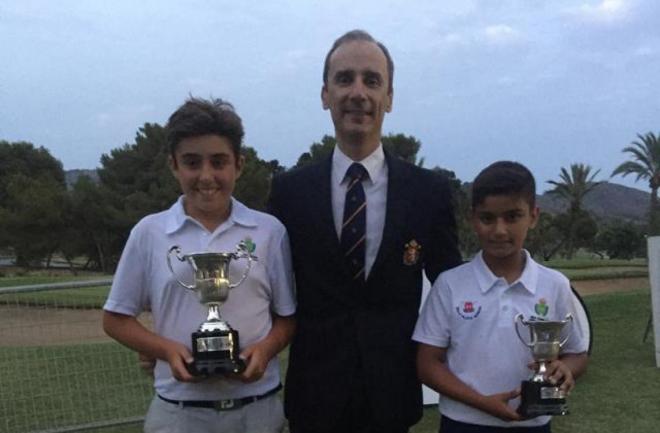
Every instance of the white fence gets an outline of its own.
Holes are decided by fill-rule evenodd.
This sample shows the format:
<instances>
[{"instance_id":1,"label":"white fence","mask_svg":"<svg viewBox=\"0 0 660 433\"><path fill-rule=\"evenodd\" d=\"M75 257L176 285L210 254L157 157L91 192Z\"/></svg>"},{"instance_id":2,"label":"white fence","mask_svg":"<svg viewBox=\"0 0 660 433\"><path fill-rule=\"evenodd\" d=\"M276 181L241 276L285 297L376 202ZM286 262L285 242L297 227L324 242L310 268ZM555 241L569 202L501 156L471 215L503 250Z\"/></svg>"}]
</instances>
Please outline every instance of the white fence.
<instances>
[{"instance_id":1,"label":"white fence","mask_svg":"<svg viewBox=\"0 0 660 433\"><path fill-rule=\"evenodd\" d=\"M152 395L151 379L142 373L137 363L137 355L107 337L102 331L100 302L111 280L67 283L0 288L0 433L57 433L94 430L108 432L140 431L140 425Z\"/></svg>"}]
</instances>

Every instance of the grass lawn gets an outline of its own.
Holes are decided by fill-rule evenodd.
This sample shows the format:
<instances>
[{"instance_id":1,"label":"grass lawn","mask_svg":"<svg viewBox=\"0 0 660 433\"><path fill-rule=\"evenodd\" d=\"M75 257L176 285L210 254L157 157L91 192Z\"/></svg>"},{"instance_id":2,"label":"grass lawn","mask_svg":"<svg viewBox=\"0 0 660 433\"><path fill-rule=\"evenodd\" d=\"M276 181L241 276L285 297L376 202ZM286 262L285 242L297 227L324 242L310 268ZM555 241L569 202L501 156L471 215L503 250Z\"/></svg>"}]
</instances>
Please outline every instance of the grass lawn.
<instances>
[{"instance_id":1,"label":"grass lawn","mask_svg":"<svg viewBox=\"0 0 660 433\"><path fill-rule=\"evenodd\" d=\"M139 370L136 354L115 343L101 343L60 346L36 347L0 347L0 433L13 433L37 431L59 427L144 415L151 393L151 380Z\"/></svg>"},{"instance_id":2,"label":"grass lawn","mask_svg":"<svg viewBox=\"0 0 660 433\"><path fill-rule=\"evenodd\" d=\"M581 433L650 433L660 431L660 369L655 367L653 336L643 343L641 339L650 313L650 296L647 290L627 293L599 295L586 298L594 326L594 344L589 370L580 381L570 400L572 414L556 420L554 431L558 433L576 432Z\"/></svg>"}]
</instances>

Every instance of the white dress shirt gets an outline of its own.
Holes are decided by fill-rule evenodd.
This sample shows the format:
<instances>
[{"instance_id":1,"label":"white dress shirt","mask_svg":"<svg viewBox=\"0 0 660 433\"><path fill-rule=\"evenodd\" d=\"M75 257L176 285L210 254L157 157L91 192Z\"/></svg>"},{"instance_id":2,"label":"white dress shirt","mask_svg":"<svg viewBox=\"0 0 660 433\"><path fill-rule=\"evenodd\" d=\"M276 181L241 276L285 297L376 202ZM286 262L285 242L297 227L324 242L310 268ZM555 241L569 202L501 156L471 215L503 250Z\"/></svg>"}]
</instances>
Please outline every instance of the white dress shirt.
<instances>
[{"instance_id":1,"label":"white dress shirt","mask_svg":"<svg viewBox=\"0 0 660 433\"><path fill-rule=\"evenodd\" d=\"M360 161L353 161L336 145L333 154L331 172L331 196L334 222L338 238L340 239L342 226L346 192L349 181L345 178L346 172L353 162L358 162L362 164L369 174L369 179L362 181L366 202L366 229L365 276L368 276L376 258L381 241L385 222L387 189L388 181L388 170L382 145L381 143L370 155Z\"/></svg>"}]
</instances>

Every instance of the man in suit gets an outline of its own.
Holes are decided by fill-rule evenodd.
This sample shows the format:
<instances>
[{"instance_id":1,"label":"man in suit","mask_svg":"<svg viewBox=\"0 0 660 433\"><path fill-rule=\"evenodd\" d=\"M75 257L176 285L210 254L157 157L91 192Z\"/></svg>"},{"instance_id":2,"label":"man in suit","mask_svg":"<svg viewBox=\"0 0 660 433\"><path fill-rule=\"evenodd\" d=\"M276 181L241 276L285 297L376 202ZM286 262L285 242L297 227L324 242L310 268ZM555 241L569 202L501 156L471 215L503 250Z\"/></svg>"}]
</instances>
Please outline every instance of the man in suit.
<instances>
[{"instance_id":1,"label":"man in suit","mask_svg":"<svg viewBox=\"0 0 660 433\"><path fill-rule=\"evenodd\" d=\"M387 49L365 32L357 30L347 33L335 41L325 60L321 97L324 109L329 110L335 127L337 146L327 159L278 176L272 182L270 209L285 225L290 235L298 301L298 330L291 345L285 392L285 409L292 433L342 432L357 433L406 432L422 415L421 389L415 370L415 346L411 339L419 308L424 270L432 282L440 272L460 263L450 191L446 180L437 174L409 164L384 151L380 140L384 115L393 108L393 63Z\"/></svg>"}]
</instances>

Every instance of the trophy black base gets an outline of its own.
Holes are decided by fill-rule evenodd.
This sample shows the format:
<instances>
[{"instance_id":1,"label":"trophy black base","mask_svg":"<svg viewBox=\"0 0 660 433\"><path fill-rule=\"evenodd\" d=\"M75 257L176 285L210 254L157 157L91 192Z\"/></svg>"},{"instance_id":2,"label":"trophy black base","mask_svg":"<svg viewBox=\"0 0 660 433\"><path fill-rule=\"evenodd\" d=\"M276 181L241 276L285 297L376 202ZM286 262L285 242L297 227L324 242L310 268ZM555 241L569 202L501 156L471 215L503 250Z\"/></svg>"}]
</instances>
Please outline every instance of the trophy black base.
<instances>
[{"instance_id":1,"label":"trophy black base","mask_svg":"<svg viewBox=\"0 0 660 433\"><path fill-rule=\"evenodd\" d=\"M532 418L545 415L567 415L569 412L568 407L564 393L560 391L558 387L549 383L526 381L521 382L521 404L518 409L518 413L525 418Z\"/></svg>"},{"instance_id":2,"label":"trophy black base","mask_svg":"<svg viewBox=\"0 0 660 433\"><path fill-rule=\"evenodd\" d=\"M201 376L224 375L230 373L234 373L238 374L244 371L246 367L245 363L239 356L239 344L238 333L235 329L224 330L198 331L192 334L192 345L194 362L188 365L188 371L195 376Z\"/></svg>"}]
</instances>

